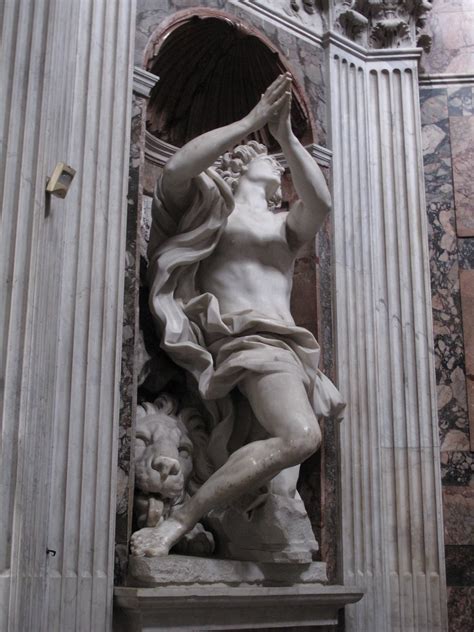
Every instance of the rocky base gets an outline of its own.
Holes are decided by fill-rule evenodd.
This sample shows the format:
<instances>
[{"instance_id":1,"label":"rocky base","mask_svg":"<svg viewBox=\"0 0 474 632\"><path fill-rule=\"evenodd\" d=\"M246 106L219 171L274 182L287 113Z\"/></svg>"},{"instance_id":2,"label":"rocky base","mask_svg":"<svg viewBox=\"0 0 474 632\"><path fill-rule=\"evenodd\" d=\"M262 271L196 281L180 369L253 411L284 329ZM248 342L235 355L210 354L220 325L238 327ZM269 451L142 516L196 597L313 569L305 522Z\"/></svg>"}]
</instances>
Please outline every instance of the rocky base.
<instances>
[{"instance_id":1,"label":"rocky base","mask_svg":"<svg viewBox=\"0 0 474 632\"><path fill-rule=\"evenodd\" d=\"M248 513L235 506L220 510L212 510L206 518L206 525L214 533L217 547L216 554L222 558L269 563L310 564L319 548L303 503L299 495L295 498L270 493L265 502Z\"/></svg>"},{"instance_id":2,"label":"rocky base","mask_svg":"<svg viewBox=\"0 0 474 632\"><path fill-rule=\"evenodd\" d=\"M128 584L143 587L205 585L222 584L231 586L242 585L289 586L296 584L323 584L327 582L325 563L319 562L304 564L291 564L259 563L220 559L194 557L182 555L171 555L162 557L129 557Z\"/></svg>"}]
</instances>

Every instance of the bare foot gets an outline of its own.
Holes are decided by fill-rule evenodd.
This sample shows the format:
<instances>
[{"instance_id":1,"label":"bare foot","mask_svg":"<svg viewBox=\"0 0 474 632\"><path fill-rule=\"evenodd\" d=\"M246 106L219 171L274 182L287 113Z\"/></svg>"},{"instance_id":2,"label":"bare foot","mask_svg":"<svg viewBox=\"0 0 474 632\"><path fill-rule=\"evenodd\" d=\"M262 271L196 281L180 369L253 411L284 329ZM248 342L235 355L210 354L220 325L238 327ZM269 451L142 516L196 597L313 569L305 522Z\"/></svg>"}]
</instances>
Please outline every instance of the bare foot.
<instances>
[{"instance_id":1,"label":"bare foot","mask_svg":"<svg viewBox=\"0 0 474 632\"><path fill-rule=\"evenodd\" d=\"M175 519L171 518L163 522L156 527L146 528L141 529L132 534L130 546L132 555L141 557L145 556L149 557L166 556L173 545L185 534L187 530L182 523Z\"/></svg>"}]
</instances>

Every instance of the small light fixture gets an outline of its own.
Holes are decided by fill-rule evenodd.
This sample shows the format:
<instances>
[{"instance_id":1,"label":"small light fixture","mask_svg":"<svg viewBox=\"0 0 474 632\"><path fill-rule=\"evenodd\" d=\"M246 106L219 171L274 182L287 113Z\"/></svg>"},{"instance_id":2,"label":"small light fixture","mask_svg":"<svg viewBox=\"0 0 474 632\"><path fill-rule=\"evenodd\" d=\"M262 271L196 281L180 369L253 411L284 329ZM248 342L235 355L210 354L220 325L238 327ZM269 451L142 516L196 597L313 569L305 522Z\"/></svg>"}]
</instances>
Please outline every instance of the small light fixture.
<instances>
[{"instance_id":1,"label":"small light fixture","mask_svg":"<svg viewBox=\"0 0 474 632\"><path fill-rule=\"evenodd\" d=\"M51 176L47 181L46 193L62 198L65 198L76 172L74 168L61 162L58 162L55 167Z\"/></svg>"}]
</instances>

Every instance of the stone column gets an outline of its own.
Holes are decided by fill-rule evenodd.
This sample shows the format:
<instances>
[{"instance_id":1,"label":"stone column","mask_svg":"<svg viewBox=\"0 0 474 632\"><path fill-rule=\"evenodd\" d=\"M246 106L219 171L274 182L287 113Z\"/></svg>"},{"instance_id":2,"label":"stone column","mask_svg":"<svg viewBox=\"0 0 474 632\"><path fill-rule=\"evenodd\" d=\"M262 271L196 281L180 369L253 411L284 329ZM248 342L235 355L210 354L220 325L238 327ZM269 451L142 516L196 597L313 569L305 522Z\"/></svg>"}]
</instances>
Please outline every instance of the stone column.
<instances>
[{"instance_id":1,"label":"stone column","mask_svg":"<svg viewBox=\"0 0 474 632\"><path fill-rule=\"evenodd\" d=\"M432 631L446 630L446 592L444 570L443 530L430 286L418 92L417 61L421 50L408 48L370 50L333 31L327 38L330 86L331 144L333 150L334 236L338 384L348 401L347 415L341 427L341 460L343 567L344 583L367 588L365 597L359 604L346 607L346 630L361 632ZM378 14L376 25L367 11L365 24L360 18L360 29L369 28L365 43L375 41L383 48L384 32L389 46L397 45L393 38L408 34L399 18L395 35Z\"/></svg>"},{"instance_id":2,"label":"stone column","mask_svg":"<svg viewBox=\"0 0 474 632\"><path fill-rule=\"evenodd\" d=\"M0 367L3 384L2 411L0 586L0 629L15 632L27 630L110 630L113 586L113 553L124 259L131 94L131 44L134 31L135 2L93 2L89 0L8 1L3 14L2 60L5 72L2 81L2 136L5 146L1 185L3 211L0 250ZM66 199L45 197L46 180L59 160L77 169Z\"/></svg>"}]
</instances>

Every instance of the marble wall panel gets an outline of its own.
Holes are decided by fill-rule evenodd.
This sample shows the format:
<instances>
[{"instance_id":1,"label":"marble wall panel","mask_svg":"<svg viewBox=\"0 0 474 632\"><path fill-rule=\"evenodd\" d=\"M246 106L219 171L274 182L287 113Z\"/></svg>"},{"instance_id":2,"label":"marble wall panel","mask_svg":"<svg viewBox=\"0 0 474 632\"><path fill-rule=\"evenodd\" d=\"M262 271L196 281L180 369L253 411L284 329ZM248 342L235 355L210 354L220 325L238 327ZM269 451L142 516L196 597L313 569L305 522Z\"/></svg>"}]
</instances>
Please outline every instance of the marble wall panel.
<instances>
[{"instance_id":1,"label":"marble wall panel","mask_svg":"<svg viewBox=\"0 0 474 632\"><path fill-rule=\"evenodd\" d=\"M452 99L449 104L447 88L430 88L421 90L421 107L426 195L429 225L430 264L432 288L434 339L441 444L442 456L443 477L455 484L458 479L466 480L467 474L460 475L457 457L453 458L453 453L469 450L469 426L467 410L464 345L462 322L458 253L459 249L456 228L455 203L452 170L452 153L449 110L458 103Z\"/></svg>"},{"instance_id":2,"label":"marble wall panel","mask_svg":"<svg viewBox=\"0 0 474 632\"><path fill-rule=\"evenodd\" d=\"M449 632L468 632L472 629L474 606L474 586L469 586L465 587L449 586L448 591Z\"/></svg>"},{"instance_id":3,"label":"marble wall panel","mask_svg":"<svg viewBox=\"0 0 474 632\"><path fill-rule=\"evenodd\" d=\"M469 85L465 85L461 86L457 85L447 86L448 108L448 113L450 117L469 116L474 113L474 100L473 96L474 88Z\"/></svg>"},{"instance_id":4,"label":"marble wall panel","mask_svg":"<svg viewBox=\"0 0 474 632\"><path fill-rule=\"evenodd\" d=\"M428 16L427 29L432 35L433 39L432 49L429 55L424 55L423 66L425 72L434 74L445 73L474 73L474 3L470 0L437 0Z\"/></svg>"},{"instance_id":5,"label":"marble wall panel","mask_svg":"<svg viewBox=\"0 0 474 632\"><path fill-rule=\"evenodd\" d=\"M131 527L133 500L133 475L131 464L133 457L132 448L134 421L137 393L137 377L136 367L138 323L139 257L138 250L140 242L138 235L141 215L142 191L141 175L143 171L144 161L145 99L133 94L132 105L131 138L129 165L129 179L127 197L128 207L126 233L126 245L122 352L120 394L120 416L118 458L118 475L116 521L116 539L115 584L122 584L125 577L128 554L128 544Z\"/></svg>"},{"instance_id":6,"label":"marble wall panel","mask_svg":"<svg viewBox=\"0 0 474 632\"><path fill-rule=\"evenodd\" d=\"M460 280L461 298L463 319L465 350L465 356L467 385L468 413L470 424L470 433L471 449L474 449L474 269L460 270Z\"/></svg>"},{"instance_id":7,"label":"marble wall panel","mask_svg":"<svg viewBox=\"0 0 474 632\"><path fill-rule=\"evenodd\" d=\"M450 130L452 150L454 195L455 199L457 234L461 237L474 237L474 181L473 177L474 153L474 117L470 111L468 115L450 116Z\"/></svg>"},{"instance_id":8,"label":"marble wall panel","mask_svg":"<svg viewBox=\"0 0 474 632\"><path fill-rule=\"evenodd\" d=\"M342 581L341 574L341 560L340 511L341 502L340 485L340 425L333 420L327 420L322 425L323 444L318 456L322 463L317 467L313 467L313 471L321 472L323 480L321 498L312 502L305 498L305 500L312 508L320 506L321 526L318 534L321 551L321 558L327 563L327 575L330 582ZM318 340L321 347L320 369L334 381L335 379L333 312L333 221L330 217L321 228L316 239L316 266L318 333ZM308 469L313 465L310 460ZM330 174L325 172L326 178Z\"/></svg>"},{"instance_id":9,"label":"marble wall panel","mask_svg":"<svg viewBox=\"0 0 474 632\"><path fill-rule=\"evenodd\" d=\"M474 181L472 177L472 166L474 162L474 120L473 85L457 86L447 86L449 125L452 153L452 167L457 239L459 254L460 276L460 287L466 367L467 407L470 430L470 448L474 450L474 367L474 334L472 330L472 324L474 316L474 264L473 259L474 213Z\"/></svg>"},{"instance_id":10,"label":"marble wall panel","mask_svg":"<svg viewBox=\"0 0 474 632\"><path fill-rule=\"evenodd\" d=\"M472 485L472 481L474 477L474 454L466 450L452 450L454 451L443 450L441 453L441 470L443 485L454 485L465 486Z\"/></svg>"},{"instance_id":11,"label":"marble wall panel","mask_svg":"<svg viewBox=\"0 0 474 632\"><path fill-rule=\"evenodd\" d=\"M461 269L474 269L474 238L466 238L459 240L459 265Z\"/></svg>"},{"instance_id":12,"label":"marble wall panel","mask_svg":"<svg viewBox=\"0 0 474 632\"><path fill-rule=\"evenodd\" d=\"M317 305L315 288L316 286L316 257L314 253L308 252L307 256L300 256L296 262L295 267L291 305L291 310L294 318L297 325L304 327L310 330L316 338L317 334Z\"/></svg>"},{"instance_id":13,"label":"marble wall panel","mask_svg":"<svg viewBox=\"0 0 474 632\"><path fill-rule=\"evenodd\" d=\"M444 519L445 545L450 546L461 545L474 547L474 487L466 485L444 485L443 490Z\"/></svg>"},{"instance_id":14,"label":"marble wall panel","mask_svg":"<svg viewBox=\"0 0 474 632\"><path fill-rule=\"evenodd\" d=\"M446 546L446 557L448 574L447 579L450 586L474 586L474 546Z\"/></svg>"},{"instance_id":15,"label":"marble wall panel","mask_svg":"<svg viewBox=\"0 0 474 632\"><path fill-rule=\"evenodd\" d=\"M429 233L430 258L433 306L434 346L435 353L441 447L441 471L442 475L449 628L450 632L459 632L471 629L474 604L474 579L472 571L474 560L474 454L471 450L474 430L469 421L468 395L472 403L474 397L471 365L474 359L474 334L472 328L474 305L474 245L471 232L474 225L472 177L472 150L474 125L472 85L452 85L440 88L423 88L420 95L423 132L424 163ZM453 72L457 68L448 65L466 54L448 47L443 56L437 55L435 46L435 62L440 65L432 68L432 72ZM446 3L441 2L439 8L446 19L452 19ZM462 6L462 1L450 5Z\"/></svg>"}]
</instances>

